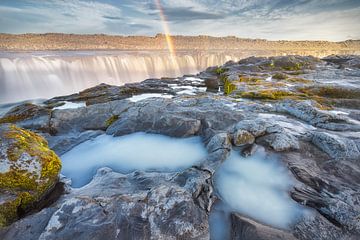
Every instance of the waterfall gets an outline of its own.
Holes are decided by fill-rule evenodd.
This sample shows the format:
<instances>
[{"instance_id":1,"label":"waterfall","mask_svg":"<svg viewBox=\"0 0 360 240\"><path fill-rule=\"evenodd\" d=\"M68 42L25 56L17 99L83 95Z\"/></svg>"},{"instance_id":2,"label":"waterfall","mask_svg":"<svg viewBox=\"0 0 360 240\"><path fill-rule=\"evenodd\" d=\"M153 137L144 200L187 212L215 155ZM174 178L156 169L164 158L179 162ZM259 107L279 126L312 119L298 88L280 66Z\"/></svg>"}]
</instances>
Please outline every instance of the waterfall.
<instances>
[{"instance_id":1,"label":"waterfall","mask_svg":"<svg viewBox=\"0 0 360 240\"><path fill-rule=\"evenodd\" d=\"M150 78L171 77L177 77L187 74L195 74L205 69L210 66L220 65L230 60L236 61L242 58L253 56L264 56L294 54L305 55L312 55L322 57L339 52L333 51L269 51L255 50L233 51L195 51L189 51L177 52L177 54L173 59L167 52L161 51L56 51L48 52L44 51L30 52L0 52L0 104L22 101L32 99L49 98L62 95L72 94L101 83L105 83L115 85L122 85L126 83L137 82Z\"/></svg>"},{"instance_id":2,"label":"waterfall","mask_svg":"<svg viewBox=\"0 0 360 240\"><path fill-rule=\"evenodd\" d=\"M199 52L191 53L179 53L174 59L166 53L156 52L128 52L100 53L88 52L88 54L76 52L66 52L53 54L49 54L45 53L20 53L4 54L0 55L0 103L14 102L31 99L44 98L49 98L61 95L71 94L96 85L102 83L117 85L122 85L126 83L137 82L150 78L171 77L181 76L185 74L194 74L199 72L210 66L219 65L224 63L229 60L238 60L239 56L231 55L224 53L203 53Z\"/></svg>"}]
</instances>

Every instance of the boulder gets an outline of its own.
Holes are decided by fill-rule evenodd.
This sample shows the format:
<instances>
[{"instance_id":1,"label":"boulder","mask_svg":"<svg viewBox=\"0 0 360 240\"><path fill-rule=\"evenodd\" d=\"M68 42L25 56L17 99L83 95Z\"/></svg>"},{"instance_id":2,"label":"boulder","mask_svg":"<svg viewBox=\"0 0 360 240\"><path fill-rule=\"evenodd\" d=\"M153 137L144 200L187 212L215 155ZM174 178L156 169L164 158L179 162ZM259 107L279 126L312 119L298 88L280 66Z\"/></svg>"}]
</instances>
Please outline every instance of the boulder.
<instances>
[{"instance_id":1,"label":"boulder","mask_svg":"<svg viewBox=\"0 0 360 240\"><path fill-rule=\"evenodd\" d=\"M239 129L233 134L232 139L232 143L236 146L241 146L245 145L252 144L255 142L255 138L252 134L245 130Z\"/></svg>"},{"instance_id":2,"label":"boulder","mask_svg":"<svg viewBox=\"0 0 360 240\"><path fill-rule=\"evenodd\" d=\"M205 80L205 84L208 90L216 91L217 92L219 88L219 80L216 78L206 78Z\"/></svg>"},{"instance_id":3,"label":"boulder","mask_svg":"<svg viewBox=\"0 0 360 240\"><path fill-rule=\"evenodd\" d=\"M0 194L0 226L4 226L9 224L16 220L23 214L27 212L49 192L54 187L58 180L59 174L61 167L61 161L53 151L49 149L46 141L40 136L34 133L9 124L4 124L0 126Z\"/></svg>"}]
</instances>

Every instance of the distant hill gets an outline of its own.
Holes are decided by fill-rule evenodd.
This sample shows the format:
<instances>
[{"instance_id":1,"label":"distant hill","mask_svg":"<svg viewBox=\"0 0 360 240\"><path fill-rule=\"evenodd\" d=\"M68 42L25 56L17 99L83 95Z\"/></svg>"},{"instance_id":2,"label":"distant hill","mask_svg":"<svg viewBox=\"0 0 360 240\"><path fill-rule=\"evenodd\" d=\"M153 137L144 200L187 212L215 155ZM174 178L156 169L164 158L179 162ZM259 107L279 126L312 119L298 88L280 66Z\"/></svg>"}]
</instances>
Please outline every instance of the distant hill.
<instances>
[{"instance_id":1,"label":"distant hill","mask_svg":"<svg viewBox=\"0 0 360 240\"><path fill-rule=\"evenodd\" d=\"M167 46L164 34L159 34L153 37L141 36L115 36L99 34L93 35L63 34L59 33L50 33L46 34L22 34L18 35L8 34L0 34L0 50L166 50ZM233 37L190 36L173 36L173 40L176 50L274 50L285 51L292 50L317 51L321 50L350 51L360 52L360 40L350 40L339 42L317 41L271 41L260 39L248 39Z\"/></svg>"}]
</instances>

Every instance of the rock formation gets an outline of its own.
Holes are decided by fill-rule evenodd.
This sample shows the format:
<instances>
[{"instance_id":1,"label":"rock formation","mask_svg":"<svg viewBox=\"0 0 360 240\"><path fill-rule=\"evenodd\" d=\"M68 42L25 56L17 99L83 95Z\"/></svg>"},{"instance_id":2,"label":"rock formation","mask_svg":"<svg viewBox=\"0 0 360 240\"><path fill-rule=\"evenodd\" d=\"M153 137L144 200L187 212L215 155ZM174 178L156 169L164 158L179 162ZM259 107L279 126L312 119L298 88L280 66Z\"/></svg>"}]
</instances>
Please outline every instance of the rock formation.
<instances>
[{"instance_id":1,"label":"rock formation","mask_svg":"<svg viewBox=\"0 0 360 240\"><path fill-rule=\"evenodd\" d=\"M287 229L279 229L232 210L229 216L229 236L233 239L358 239L360 235L360 194L360 70L357 65L358 57L352 56L343 57L330 56L323 60L312 57L286 56L288 57L250 58L210 68L194 76L186 76L174 79L149 79L142 82L123 86L100 85L73 95L58 97L45 101L41 106L25 104L17 106L1 118L1 157L2 165L8 155L6 131L14 131L19 134L34 134L6 123L12 123L42 135L57 154L61 155L81 143L102 134L120 136L139 131L162 134L175 137L201 136L208 152L207 158L200 163L183 171L173 172L155 172L137 171L130 173L117 173L108 168L100 168L90 183L80 188L72 188L69 180L64 177L61 181L67 190L56 201L39 211L25 217L0 230L0 238L5 239L74 239L130 239L210 239L209 215L214 211L214 203L224 202L214 186L214 175L233 150L245 156L253 155L261 144L267 153L276 154L287 168L294 180L294 184L288 194L295 201L307 209L312 214L305 214ZM86 102L86 106L75 109L55 109L68 101L73 102ZM48 189L57 179L58 167L45 182ZM145 93L156 93L158 97L133 101L133 96L141 97ZM40 146L53 157L44 140L40 140ZM30 154L29 164L39 163L39 159ZM1 185L1 192L12 191ZM10 224L14 217L2 224ZM44 156L42 151L35 156ZM35 139L42 139L34 133ZM208 91L203 90L208 85Z\"/></svg>"}]
</instances>

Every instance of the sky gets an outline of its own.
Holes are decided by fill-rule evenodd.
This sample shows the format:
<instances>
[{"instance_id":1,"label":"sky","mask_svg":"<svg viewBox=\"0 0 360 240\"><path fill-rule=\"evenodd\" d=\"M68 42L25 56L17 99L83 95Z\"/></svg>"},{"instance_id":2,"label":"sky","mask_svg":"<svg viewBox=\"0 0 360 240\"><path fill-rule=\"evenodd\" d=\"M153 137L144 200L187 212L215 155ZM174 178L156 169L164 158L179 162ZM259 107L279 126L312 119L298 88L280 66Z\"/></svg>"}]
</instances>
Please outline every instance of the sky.
<instances>
[{"instance_id":1,"label":"sky","mask_svg":"<svg viewBox=\"0 0 360 240\"><path fill-rule=\"evenodd\" d=\"M360 39L360 0L207 0L161 0L161 6L169 28L172 35L199 35L222 36L235 36L245 38L259 38L273 40L321 40L340 41L348 39ZM94 1L76 0L0 0L0 33L44 33L53 32L87 34L138 35L146 35L151 36L164 32L159 9L156 4L156 0L98 0Z\"/></svg>"}]
</instances>

